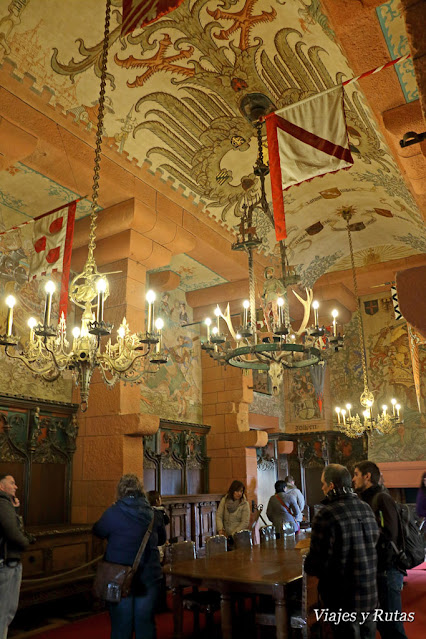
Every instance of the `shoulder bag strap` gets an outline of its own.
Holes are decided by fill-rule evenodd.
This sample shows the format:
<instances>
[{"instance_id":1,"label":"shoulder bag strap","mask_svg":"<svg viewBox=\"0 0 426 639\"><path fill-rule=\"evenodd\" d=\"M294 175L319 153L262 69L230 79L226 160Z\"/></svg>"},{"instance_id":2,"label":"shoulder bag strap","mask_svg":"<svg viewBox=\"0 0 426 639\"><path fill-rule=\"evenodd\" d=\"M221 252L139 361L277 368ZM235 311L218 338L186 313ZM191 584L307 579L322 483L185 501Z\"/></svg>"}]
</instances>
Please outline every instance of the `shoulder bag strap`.
<instances>
[{"instance_id":1,"label":"shoulder bag strap","mask_svg":"<svg viewBox=\"0 0 426 639\"><path fill-rule=\"evenodd\" d=\"M293 518L296 523L296 519L295 517L289 508L277 494L275 494L275 496L281 504L286 510Z\"/></svg>"},{"instance_id":2,"label":"shoulder bag strap","mask_svg":"<svg viewBox=\"0 0 426 639\"><path fill-rule=\"evenodd\" d=\"M151 534L153 529L154 519L154 513L151 521L147 530L143 538L132 566L132 571L136 571L139 565L142 556L147 544L149 538Z\"/></svg>"}]
</instances>

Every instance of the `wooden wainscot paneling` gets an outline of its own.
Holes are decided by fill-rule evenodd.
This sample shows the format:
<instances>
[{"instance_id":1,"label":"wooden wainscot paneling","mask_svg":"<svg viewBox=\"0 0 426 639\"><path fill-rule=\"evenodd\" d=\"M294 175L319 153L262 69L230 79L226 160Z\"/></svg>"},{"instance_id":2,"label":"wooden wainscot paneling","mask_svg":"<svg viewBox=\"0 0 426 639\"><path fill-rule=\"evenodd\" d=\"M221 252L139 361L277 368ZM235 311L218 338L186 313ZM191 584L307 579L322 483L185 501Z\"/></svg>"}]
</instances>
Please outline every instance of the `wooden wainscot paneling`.
<instances>
[{"instance_id":1,"label":"wooden wainscot paneling","mask_svg":"<svg viewBox=\"0 0 426 639\"><path fill-rule=\"evenodd\" d=\"M218 505L223 495L221 494L200 494L196 495L188 495L184 497L170 496L163 497L163 504L170 519L170 523L168 527L168 538L174 541L191 540L195 542L197 552L203 549L207 538L216 534L216 513Z\"/></svg>"},{"instance_id":2,"label":"wooden wainscot paneling","mask_svg":"<svg viewBox=\"0 0 426 639\"><path fill-rule=\"evenodd\" d=\"M93 536L90 525L84 525L76 526L64 525L56 527L31 527L26 530L35 536L36 542L32 545L22 554L23 576L20 598L20 608L60 598L81 592L90 592L95 570L95 565L87 566L88 563L103 554L103 542ZM53 579L46 580L46 576Z\"/></svg>"}]
</instances>

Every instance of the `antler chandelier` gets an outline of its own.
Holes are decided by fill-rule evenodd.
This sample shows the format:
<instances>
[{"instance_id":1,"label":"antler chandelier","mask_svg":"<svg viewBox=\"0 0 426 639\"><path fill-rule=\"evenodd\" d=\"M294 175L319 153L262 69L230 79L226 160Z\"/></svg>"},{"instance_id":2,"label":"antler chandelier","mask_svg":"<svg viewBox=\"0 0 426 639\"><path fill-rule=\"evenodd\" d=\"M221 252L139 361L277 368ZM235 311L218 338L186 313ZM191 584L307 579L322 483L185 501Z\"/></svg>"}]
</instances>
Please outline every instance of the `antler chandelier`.
<instances>
[{"instance_id":1,"label":"antler chandelier","mask_svg":"<svg viewBox=\"0 0 426 639\"><path fill-rule=\"evenodd\" d=\"M288 268L285 244L280 242L282 278L275 281L279 290L263 300L263 315L269 333L258 333L256 319L256 286L253 259L253 250L261 244L253 220L253 213L260 208L273 225L273 216L269 208L265 190L265 179L269 172L269 166L264 162L262 143L262 118L272 106L267 97L261 94L247 95L241 107L244 113L256 128L258 145L258 155L254 168L254 174L260 178L260 195L255 201L244 201L237 240L232 246L232 250L246 251L248 256L249 298L243 302L243 323L236 332L232 322L229 305L224 314L217 304L215 311L216 323L212 324L211 317L204 320L207 327L207 340L201 346L210 356L221 364L229 364L238 368L267 371L271 379L273 393L278 394L283 377L284 369L309 367L321 363L326 352L333 352L343 346L343 338L337 331L337 310L332 312L333 319L331 332L319 325L318 313L319 303L313 300L313 290L306 288L306 300L293 290L294 294L304 308L304 316L300 326L296 331L291 328L287 288L297 283L297 276L288 273ZM230 336L222 332L220 319L224 320ZM314 312L314 325L308 327L312 305Z\"/></svg>"},{"instance_id":2,"label":"antler chandelier","mask_svg":"<svg viewBox=\"0 0 426 639\"><path fill-rule=\"evenodd\" d=\"M360 397L360 404L364 408L362 420L358 413L352 416L352 404L346 403L344 408L336 407L335 409L337 416L337 426L343 433L352 438L360 437L365 432L371 432L374 430L382 434L389 434L395 426L400 425L403 421L400 414L401 406L395 398L391 399L392 413L390 413L387 405L382 405L382 413L373 415L374 395L369 389L365 349L364 330L359 298L353 250L350 222L352 214L349 210L343 212L343 218L346 220L351 262L354 290L357 302L357 321L359 341L361 353L364 389Z\"/></svg>"},{"instance_id":3,"label":"antler chandelier","mask_svg":"<svg viewBox=\"0 0 426 639\"><path fill-rule=\"evenodd\" d=\"M51 280L45 285L46 297L43 324L31 317L28 322L30 331L28 344L21 351L16 347L21 339L13 334L13 311L16 301L12 295L6 301L8 308L6 333L0 336L0 344L4 346L6 355L24 364L31 372L49 382L53 382L69 370L80 388L81 410L87 411L90 382L95 369L99 369L105 383L110 387L120 380L132 383L141 381L146 373L145 360L149 355L149 362L155 364L165 363L167 358L162 351L161 331L164 325L161 317L154 322L154 305L155 295L153 291L147 292L148 318L145 332L131 334L125 316L118 329L116 344L110 338L102 351L100 338L111 334L113 326L103 320L104 304L109 295L109 284L104 274L99 273L94 257L98 201L100 164L103 129L111 1L107 0L104 37L101 61L101 76L97 124L88 254L82 273L75 276L70 285L69 298L74 305L82 309L81 326L72 330L73 339L71 347L67 339L66 317L62 314L57 327L51 326L51 308L55 285Z\"/></svg>"}]
</instances>

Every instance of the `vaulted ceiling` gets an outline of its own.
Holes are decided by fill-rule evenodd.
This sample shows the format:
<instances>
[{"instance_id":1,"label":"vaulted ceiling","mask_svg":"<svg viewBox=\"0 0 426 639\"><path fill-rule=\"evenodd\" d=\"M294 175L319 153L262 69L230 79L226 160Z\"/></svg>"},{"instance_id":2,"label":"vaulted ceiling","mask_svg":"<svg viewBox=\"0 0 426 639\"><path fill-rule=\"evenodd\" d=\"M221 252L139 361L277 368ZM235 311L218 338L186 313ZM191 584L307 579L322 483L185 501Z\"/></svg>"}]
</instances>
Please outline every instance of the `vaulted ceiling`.
<instances>
[{"instance_id":1,"label":"vaulted ceiling","mask_svg":"<svg viewBox=\"0 0 426 639\"><path fill-rule=\"evenodd\" d=\"M378 56L384 61L409 51L398 0L392 0L375 10L376 2L370 1L361 9L343 0L334 1L272 0L187 0L168 16L125 38L120 35L121 1L113 0L110 40L104 146L113 162L126 161L129 170L161 175L170 199L191 197L200 217L233 234L238 224L242 199L255 197L260 185L252 170L256 154L255 130L241 114L240 103L247 93L265 93L278 108L296 102L371 68ZM365 96L363 82L351 85L345 93L345 107L350 141L355 163L350 170L319 178L287 191L285 201L288 231L288 259L300 274L302 283L310 286L327 272L350 267L342 211L353 211L354 245L358 267L426 254L426 237L421 213L422 193L409 190L412 184L403 177L389 131L383 125L381 96L374 96L374 80L370 79ZM0 56L9 94L24 98L24 88L42 96L53 113L66 114L78 136L92 146L98 108L100 54L104 27L104 0L29 1L18 10L2 4L0 19ZM3 229L55 206L77 194L85 195L69 157L71 178L66 185L41 167L55 164L55 157L38 158L37 146L26 140L28 153L7 166L1 177L0 223ZM420 112L412 60L408 60L397 73L394 67L376 75L377 86L392 84L394 103L385 105L388 112L402 104ZM273 258L277 253L272 225L259 209L256 220L264 254ZM375 38L363 38L362 50L347 25L353 21ZM88 214L88 201L80 205L79 216ZM22 120L17 123L30 135ZM58 135L57 146L66 143Z\"/></svg>"}]
</instances>

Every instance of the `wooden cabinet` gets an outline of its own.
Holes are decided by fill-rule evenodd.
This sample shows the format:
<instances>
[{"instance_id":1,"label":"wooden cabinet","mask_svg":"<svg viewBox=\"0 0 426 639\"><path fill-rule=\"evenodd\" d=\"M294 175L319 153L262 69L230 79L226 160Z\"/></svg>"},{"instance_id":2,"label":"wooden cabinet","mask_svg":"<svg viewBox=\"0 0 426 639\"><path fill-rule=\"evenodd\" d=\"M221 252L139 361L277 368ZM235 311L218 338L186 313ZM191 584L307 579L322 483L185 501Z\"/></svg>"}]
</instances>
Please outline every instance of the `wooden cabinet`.
<instances>
[{"instance_id":1,"label":"wooden cabinet","mask_svg":"<svg viewBox=\"0 0 426 639\"><path fill-rule=\"evenodd\" d=\"M195 542L197 551L204 548L206 539L216 533L216 513L222 494L199 494L197 495L188 495L178 498L175 496L168 496L163 498L163 504L170 519L170 523L168 527L168 539L175 541L182 541L191 540Z\"/></svg>"}]
</instances>

